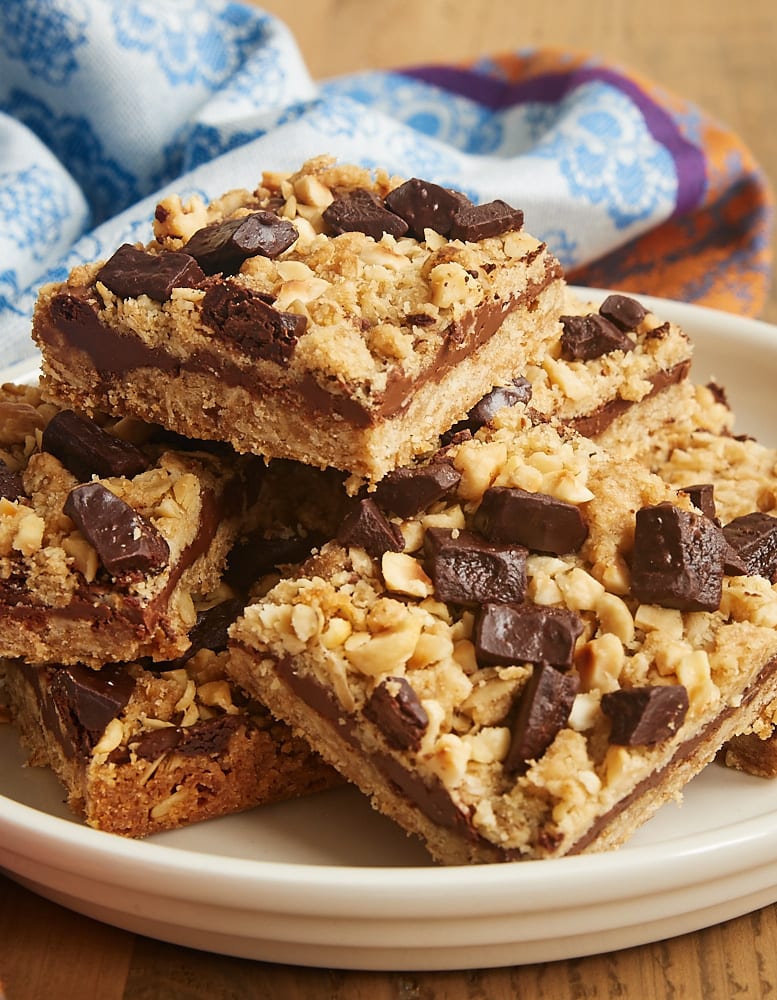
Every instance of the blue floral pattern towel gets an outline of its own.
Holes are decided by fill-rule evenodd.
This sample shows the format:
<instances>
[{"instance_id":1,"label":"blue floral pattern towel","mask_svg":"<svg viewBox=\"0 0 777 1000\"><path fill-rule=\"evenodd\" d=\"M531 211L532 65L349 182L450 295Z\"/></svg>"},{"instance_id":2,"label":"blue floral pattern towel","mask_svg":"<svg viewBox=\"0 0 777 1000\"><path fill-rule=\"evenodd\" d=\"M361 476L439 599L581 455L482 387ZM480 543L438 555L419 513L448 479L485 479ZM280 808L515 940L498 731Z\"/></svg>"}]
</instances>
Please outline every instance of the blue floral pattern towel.
<instances>
[{"instance_id":1,"label":"blue floral pattern towel","mask_svg":"<svg viewBox=\"0 0 777 1000\"><path fill-rule=\"evenodd\" d=\"M765 298L771 267L772 196L767 183L741 141L698 109L626 71L571 51L521 50L462 66L428 66L361 73L318 82L310 77L293 37L283 24L257 7L220 0L5 0L0 6L0 367L30 365L36 358L28 326L37 291L42 282L63 278L75 264L108 256L122 241L149 241L155 202L167 192L214 197L233 187L254 187L263 169L294 169L307 157L322 153L459 188L477 202L501 197L524 210L527 229L550 244L573 281L667 295L757 315Z\"/></svg>"}]
</instances>

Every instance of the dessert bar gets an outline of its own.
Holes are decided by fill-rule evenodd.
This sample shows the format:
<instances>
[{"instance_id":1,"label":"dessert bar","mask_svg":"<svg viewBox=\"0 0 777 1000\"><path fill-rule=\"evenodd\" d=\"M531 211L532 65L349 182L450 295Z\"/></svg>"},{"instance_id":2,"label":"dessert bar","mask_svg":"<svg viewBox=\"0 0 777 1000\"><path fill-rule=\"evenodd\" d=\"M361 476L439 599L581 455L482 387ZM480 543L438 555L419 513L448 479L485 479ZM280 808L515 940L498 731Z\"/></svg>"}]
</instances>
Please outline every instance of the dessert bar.
<instances>
[{"instance_id":1,"label":"dessert bar","mask_svg":"<svg viewBox=\"0 0 777 1000\"><path fill-rule=\"evenodd\" d=\"M195 617L194 600L216 589L236 536L244 529L262 461L237 456L229 449L207 451L195 442L169 441L152 427L135 420L93 420L43 401L39 387L4 385L0 390L0 655L36 663L83 663L97 668L110 661L127 661L146 656L165 661L184 653Z\"/></svg>"},{"instance_id":2,"label":"dessert bar","mask_svg":"<svg viewBox=\"0 0 777 1000\"><path fill-rule=\"evenodd\" d=\"M169 196L155 209L154 240L144 246L124 245L108 260L76 268L65 282L42 288L33 321L33 337L43 352L43 383L48 396L80 411L139 417L193 438L229 441L237 450L343 470L357 479L373 481L435 447L438 437L495 385L507 382L557 338L564 288L560 266L545 245L523 230L523 213L499 200L476 206L464 194L413 177L405 181L319 156L293 174L265 173L255 191L233 190L211 204Z\"/></svg>"},{"instance_id":3,"label":"dessert bar","mask_svg":"<svg viewBox=\"0 0 777 1000\"><path fill-rule=\"evenodd\" d=\"M777 597L766 577L747 573L735 538L695 507L690 492L677 492L638 464L611 457L588 438L533 420L523 402L498 410L489 426L459 434L433 460L398 470L384 479L373 493L354 500L334 540L245 610L231 630L232 678L308 738L315 749L444 864L536 859L618 847L663 803L676 797L728 738L756 717L777 695Z\"/></svg>"},{"instance_id":4,"label":"dessert bar","mask_svg":"<svg viewBox=\"0 0 777 1000\"><path fill-rule=\"evenodd\" d=\"M6 660L6 682L12 713L32 765L51 766L66 790L68 804L90 827L136 838L318 791L342 780L285 725L273 719L267 709L248 698L226 675L226 629L242 604L229 598L201 612L190 652L175 662L152 665L148 663L108 664L98 671L77 664L66 666L38 666Z\"/></svg>"}]
</instances>

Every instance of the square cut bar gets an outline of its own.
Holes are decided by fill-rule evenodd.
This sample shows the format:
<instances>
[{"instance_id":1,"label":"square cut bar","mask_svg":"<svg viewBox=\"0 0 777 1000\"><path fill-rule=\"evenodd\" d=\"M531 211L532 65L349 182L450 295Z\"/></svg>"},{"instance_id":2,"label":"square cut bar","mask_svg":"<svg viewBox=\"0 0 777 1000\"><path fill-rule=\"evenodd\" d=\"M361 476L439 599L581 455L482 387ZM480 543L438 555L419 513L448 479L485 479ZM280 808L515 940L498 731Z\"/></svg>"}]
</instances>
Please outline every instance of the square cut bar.
<instances>
[{"instance_id":1,"label":"square cut bar","mask_svg":"<svg viewBox=\"0 0 777 1000\"><path fill-rule=\"evenodd\" d=\"M748 558L760 564L762 575L773 582L777 577L777 451L748 436L735 436L730 433L717 433L709 429L709 406L702 406L696 414L697 425L682 437L673 437L670 443L660 434L653 446L651 459L657 472L677 489L685 489L730 531L743 528L748 536ZM777 778L777 702L772 702L744 731L732 737L723 748L719 758L725 765L762 777Z\"/></svg>"},{"instance_id":2,"label":"square cut bar","mask_svg":"<svg viewBox=\"0 0 777 1000\"><path fill-rule=\"evenodd\" d=\"M647 427L661 427L682 417L684 406L681 401L691 365L693 345L678 324L664 320L644 306L637 298L619 293L610 294L598 305L582 299L568 288L555 337L544 354L529 359L520 373L530 384L532 409L546 419L572 428L595 440L625 442L644 439Z\"/></svg>"},{"instance_id":3,"label":"square cut bar","mask_svg":"<svg viewBox=\"0 0 777 1000\"><path fill-rule=\"evenodd\" d=\"M208 205L171 196L158 205L154 222L155 239L144 248L125 245L106 263L77 267L65 282L41 289L32 333L43 354L43 380L50 397L82 411L141 417L191 437L229 441L237 450L335 468L372 482L434 447L438 437L491 388L513 376L526 359L541 357L557 332L564 288L560 265L545 245L524 231L522 212L498 201L475 207L461 194L415 178L405 181L320 157L289 176L265 173L256 191L233 191Z\"/></svg>"},{"instance_id":4,"label":"square cut bar","mask_svg":"<svg viewBox=\"0 0 777 1000\"><path fill-rule=\"evenodd\" d=\"M152 427L135 420L93 420L43 401L39 387L5 384L0 392L0 655L36 663L84 663L95 667L145 656L166 661L186 651L189 631L195 620L194 600L218 588L230 549L246 523L261 460L237 455L228 447L212 453L178 438L175 449Z\"/></svg>"},{"instance_id":5,"label":"square cut bar","mask_svg":"<svg viewBox=\"0 0 777 1000\"><path fill-rule=\"evenodd\" d=\"M319 791L343 780L282 723L273 719L267 709L248 698L225 674L228 652L199 647L190 657L151 668L147 663L109 664L97 671L83 666L39 666L6 660L6 686L13 718L32 765L51 767L66 790L69 807L90 826L110 833L139 837Z\"/></svg>"},{"instance_id":6,"label":"square cut bar","mask_svg":"<svg viewBox=\"0 0 777 1000\"><path fill-rule=\"evenodd\" d=\"M659 478L629 460L615 459L587 438L532 420L522 403L498 411L491 425L451 443L431 463L389 477L347 516L334 541L247 609L232 628L230 671L234 679L294 727L380 810L424 841L433 857L444 864L535 859L617 848L665 802L676 798L728 738L755 718L777 695L777 596L766 578L728 573L736 554L724 543L720 527Z\"/></svg>"}]
</instances>

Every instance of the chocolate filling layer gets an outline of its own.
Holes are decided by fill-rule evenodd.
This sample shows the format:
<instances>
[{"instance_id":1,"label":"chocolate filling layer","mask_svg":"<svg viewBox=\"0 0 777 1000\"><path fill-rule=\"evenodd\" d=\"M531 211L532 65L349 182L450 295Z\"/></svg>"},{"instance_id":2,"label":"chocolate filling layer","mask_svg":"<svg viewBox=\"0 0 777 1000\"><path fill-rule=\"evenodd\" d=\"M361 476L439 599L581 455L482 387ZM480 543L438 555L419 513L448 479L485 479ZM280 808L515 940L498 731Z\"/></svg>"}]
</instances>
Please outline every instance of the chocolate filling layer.
<instances>
[{"instance_id":1,"label":"chocolate filling layer","mask_svg":"<svg viewBox=\"0 0 777 1000\"><path fill-rule=\"evenodd\" d=\"M483 837L474 827L468 815L457 806L440 781L429 786L415 773L386 753L378 752L370 755L371 763L393 787L396 793L405 797L434 823L451 830L468 841L481 844L503 860L522 860L520 851L502 847ZM588 831L565 853L574 854L583 852L611 822L649 789L655 786L672 767L690 757L739 708L728 707L708 723L701 732L679 745L671 759L663 768L642 780L633 790L593 824ZM292 658L288 657L275 662L277 673L293 693L329 722L338 735L362 752L355 735L355 718L343 710L330 691L309 675L301 675L295 670ZM764 680L777 670L777 658L765 665L743 695L742 705L748 705L761 690ZM545 836L545 846L552 848L552 837Z\"/></svg>"},{"instance_id":2,"label":"chocolate filling layer","mask_svg":"<svg viewBox=\"0 0 777 1000\"><path fill-rule=\"evenodd\" d=\"M592 413L566 421L567 425L586 437L592 438L606 430L615 420L636 404L632 401L617 398L604 404ZM686 378L690 370L691 360L687 359L666 370L660 371L647 379L653 387L640 402L653 397L666 388L672 385L678 384Z\"/></svg>"},{"instance_id":3,"label":"chocolate filling layer","mask_svg":"<svg viewBox=\"0 0 777 1000\"><path fill-rule=\"evenodd\" d=\"M147 346L135 337L110 328L102 323L97 312L98 305L86 288L56 295L51 301L49 326L41 323L36 330L37 338L55 352L61 339L65 338L64 350L74 348L86 354L104 383L123 377L131 370L150 368L170 374L174 378L188 372L212 374L229 387L239 386L257 395L268 390L288 403L300 393L306 409L325 414L336 414L358 428L370 426L376 419L390 417L409 406L408 388L429 381L438 381L453 367L488 341L500 327L509 313L531 302L561 274L558 266L549 262L543 278L528 285L523 293L511 299L487 304L448 328L436 356L420 379L413 380L398 374L389 377L386 389L374 397L370 406L350 396L327 391L308 373L298 387L284 389L276 384L266 386L258 379L254 363L245 371L218 351L197 350L190 357L178 358L161 349ZM545 249L540 247L526 258L527 264Z\"/></svg>"},{"instance_id":4,"label":"chocolate filling layer","mask_svg":"<svg viewBox=\"0 0 777 1000\"><path fill-rule=\"evenodd\" d=\"M149 604L143 605L139 599L125 592L117 591L118 600L110 605L99 600L103 592L99 587L86 585L64 607L49 607L31 602L30 596L19 580L0 581L0 621L7 619L25 622L28 628L44 633L52 621L91 621L94 628L114 628L119 622L129 626L133 633L139 637L154 630L158 623L171 594L184 572L196 562L208 549L216 533L220 520L220 509L212 490L204 490L202 496L199 531L171 569L165 587Z\"/></svg>"}]
</instances>

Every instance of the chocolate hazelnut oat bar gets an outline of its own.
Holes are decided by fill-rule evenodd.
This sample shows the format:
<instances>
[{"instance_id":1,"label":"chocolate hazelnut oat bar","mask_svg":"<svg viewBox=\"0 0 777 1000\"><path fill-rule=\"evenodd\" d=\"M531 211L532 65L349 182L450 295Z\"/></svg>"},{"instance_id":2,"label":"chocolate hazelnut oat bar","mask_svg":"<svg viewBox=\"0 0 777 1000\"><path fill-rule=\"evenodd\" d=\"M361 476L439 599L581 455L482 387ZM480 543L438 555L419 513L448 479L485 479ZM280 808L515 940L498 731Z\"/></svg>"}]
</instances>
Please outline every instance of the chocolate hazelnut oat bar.
<instances>
[{"instance_id":1,"label":"chocolate hazelnut oat bar","mask_svg":"<svg viewBox=\"0 0 777 1000\"><path fill-rule=\"evenodd\" d=\"M133 420L94 420L45 402L38 387L5 384L0 391L0 655L36 663L81 663L95 667L145 656L164 661L184 653L189 644L188 634L195 620L194 600L218 587L230 549L246 521L246 510L255 489L254 469L263 464L222 449L223 454L209 453L192 442L155 440L153 428Z\"/></svg>"},{"instance_id":2,"label":"chocolate hazelnut oat bar","mask_svg":"<svg viewBox=\"0 0 777 1000\"><path fill-rule=\"evenodd\" d=\"M285 725L273 719L267 709L248 698L226 675L226 630L243 603L229 599L201 611L189 651L176 661L152 666L148 663L108 664L98 671L78 664L39 666L6 660L6 684L12 714L33 765L50 766L66 789L69 807L91 827L135 838L322 790L342 780Z\"/></svg>"},{"instance_id":3,"label":"chocolate hazelnut oat bar","mask_svg":"<svg viewBox=\"0 0 777 1000\"><path fill-rule=\"evenodd\" d=\"M776 697L777 597L767 580L741 574L741 556L716 523L695 508L688 493L677 492L636 463L612 458L588 438L532 420L521 402L498 410L489 427L456 438L431 461L388 475L373 494L355 500L334 541L248 608L232 629L230 671L234 679L310 740L312 746L406 830L421 837L437 861L455 863L545 858L616 847L715 756L720 746Z\"/></svg>"},{"instance_id":4,"label":"chocolate hazelnut oat bar","mask_svg":"<svg viewBox=\"0 0 777 1000\"><path fill-rule=\"evenodd\" d=\"M541 357L554 333L564 291L560 266L545 245L523 230L523 213L501 201L475 206L463 194L415 178L405 181L320 157L289 176L266 173L256 191L234 191L207 205L170 196L157 206L153 242L144 247L124 245L106 262L77 268L65 282L41 290L32 332L43 353L43 385L50 396L81 411L139 416L191 437L229 441L237 450L340 469L371 482L433 447L438 437L491 388L513 376L526 359Z\"/></svg>"}]
</instances>

